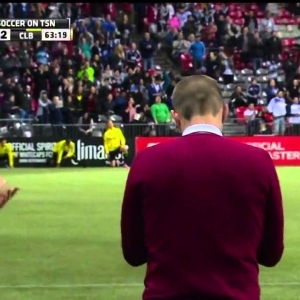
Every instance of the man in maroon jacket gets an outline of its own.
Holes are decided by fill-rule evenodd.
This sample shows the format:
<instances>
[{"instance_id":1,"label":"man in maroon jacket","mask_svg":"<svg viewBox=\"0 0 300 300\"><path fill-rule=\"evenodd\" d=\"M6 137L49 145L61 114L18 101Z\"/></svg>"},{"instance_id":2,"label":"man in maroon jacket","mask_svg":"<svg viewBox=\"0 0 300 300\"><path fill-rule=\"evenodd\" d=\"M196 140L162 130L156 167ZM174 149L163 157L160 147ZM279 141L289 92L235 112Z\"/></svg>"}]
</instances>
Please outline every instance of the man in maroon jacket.
<instances>
[{"instance_id":1,"label":"man in maroon jacket","mask_svg":"<svg viewBox=\"0 0 300 300\"><path fill-rule=\"evenodd\" d=\"M276 171L269 155L264 150L222 137L222 124L227 114L227 109L218 86L214 80L205 76L198 75L185 78L176 85L173 95L174 116L183 133L182 137L147 149L138 154L129 173L123 201L121 226L123 254L126 261L133 266L147 265L147 269L143 299L148 300L256 300L260 299L259 274L259 264L268 267L273 267L280 261L283 251L283 212L281 192Z\"/></svg>"}]
</instances>

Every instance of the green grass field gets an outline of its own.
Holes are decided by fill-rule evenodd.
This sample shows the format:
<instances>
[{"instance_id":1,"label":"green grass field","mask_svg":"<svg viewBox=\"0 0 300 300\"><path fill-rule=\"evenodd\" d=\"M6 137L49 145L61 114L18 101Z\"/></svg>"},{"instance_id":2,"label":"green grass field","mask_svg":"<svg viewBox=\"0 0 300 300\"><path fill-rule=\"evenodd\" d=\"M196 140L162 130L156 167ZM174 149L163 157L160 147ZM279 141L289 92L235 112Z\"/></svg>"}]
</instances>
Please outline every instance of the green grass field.
<instances>
[{"instance_id":1,"label":"green grass field","mask_svg":"<svg viewBox=\"0 0 300 300\"><path fill-rule=\"evenodd\" d=\"M127 173L127 169L26 169L2 170L2 174L13 184L19 186L22 190L10 204L1 212L0 219L0 300L86 300L136 300L141 298L144 268L130 268L123 260L120 247L120 232L119 225L122 196ZM299 168L279 168L278 170L283 190L286 221L286 249L281 263L275 269L261 269L262 300L293 300L300 299L300 227Z\"/></svg>"}]
</instances>

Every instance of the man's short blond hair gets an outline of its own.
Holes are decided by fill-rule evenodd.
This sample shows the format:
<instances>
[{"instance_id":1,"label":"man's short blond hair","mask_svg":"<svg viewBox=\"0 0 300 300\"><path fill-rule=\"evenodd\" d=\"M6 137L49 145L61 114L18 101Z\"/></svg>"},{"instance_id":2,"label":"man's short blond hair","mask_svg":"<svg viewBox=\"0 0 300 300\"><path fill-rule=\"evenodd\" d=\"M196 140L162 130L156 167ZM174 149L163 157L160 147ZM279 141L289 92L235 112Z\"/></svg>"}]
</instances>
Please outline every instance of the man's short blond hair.
<instances>
[{"instance_id":1,"label":"man's short blond hair","mask_svg":"<svg viewBox=\"0 0 300 300\"><path fill-rule=\"evenodd\" d=\"M186 120L190 120L193 116L198 115L203 116L209 114L215 116L219 113L223 106L224 102L222 96L221 91L216 80L204 75L195 75L191 76L185 77L175 86L172 96L172 99L174 110Z\"/></svg>"}]
</instances>

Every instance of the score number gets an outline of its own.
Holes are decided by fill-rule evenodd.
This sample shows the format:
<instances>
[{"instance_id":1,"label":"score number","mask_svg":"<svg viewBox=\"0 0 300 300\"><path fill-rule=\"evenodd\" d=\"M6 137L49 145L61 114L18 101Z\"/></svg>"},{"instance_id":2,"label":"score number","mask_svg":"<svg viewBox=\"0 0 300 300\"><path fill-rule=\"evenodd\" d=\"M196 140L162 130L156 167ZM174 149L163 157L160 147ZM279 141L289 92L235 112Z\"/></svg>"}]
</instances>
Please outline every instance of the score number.
<instances>
[{"instance_id":1,"label":"score number","mask_svg":"<svg viewBox=\"0 0 300 300\"><path fill-rule=\"evenodd\" d=\"M69 29L42 29L42 41L70 41L71 39L71 30Z\"/></svg>"},{"instance_id":2,"label":"score number","mask_svg":"<svg viewBox=\"0 0 300 300\"><path fill-rule=\"evenodd\" d=\"M11 30L9 29L1 29L0 32L0 41L10 41L11 39Z\"/></svg>"}]
</instances>

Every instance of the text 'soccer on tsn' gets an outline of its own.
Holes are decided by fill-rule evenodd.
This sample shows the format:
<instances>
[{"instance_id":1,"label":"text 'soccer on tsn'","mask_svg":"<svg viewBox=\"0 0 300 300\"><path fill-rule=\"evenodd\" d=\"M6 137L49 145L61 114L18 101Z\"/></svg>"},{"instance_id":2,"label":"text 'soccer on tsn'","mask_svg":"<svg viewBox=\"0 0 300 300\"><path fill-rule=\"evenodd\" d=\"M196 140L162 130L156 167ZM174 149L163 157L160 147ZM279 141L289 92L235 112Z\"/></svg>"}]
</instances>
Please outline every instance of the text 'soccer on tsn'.
<instances>
[{"instance_id":1,"label":"text 'soccer on tsn'","mask_svg":"<svg viewBox=\"0 0 300 300\"><path fill-rule=\"evenodd\" d=\"M0 20L0 41L71 41L73 37L71 26L71 20L68 18L64 19L4 19Z\"/></svg>"}]
</instances>

